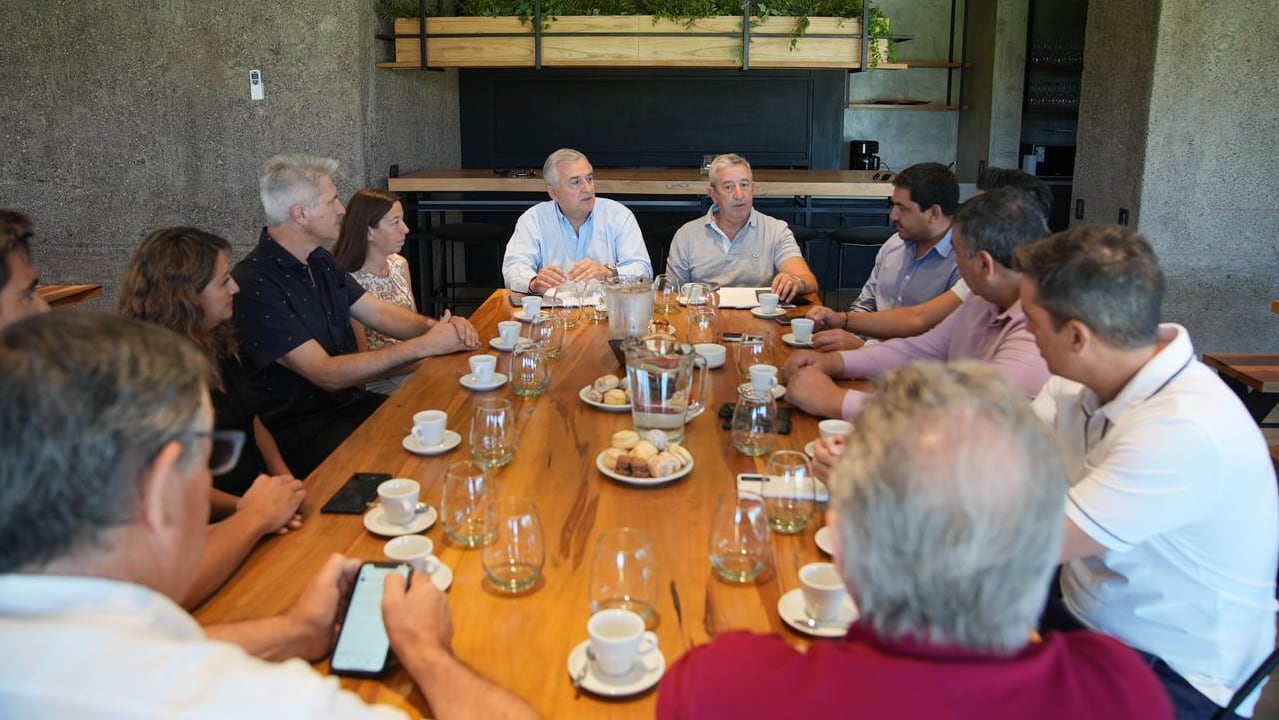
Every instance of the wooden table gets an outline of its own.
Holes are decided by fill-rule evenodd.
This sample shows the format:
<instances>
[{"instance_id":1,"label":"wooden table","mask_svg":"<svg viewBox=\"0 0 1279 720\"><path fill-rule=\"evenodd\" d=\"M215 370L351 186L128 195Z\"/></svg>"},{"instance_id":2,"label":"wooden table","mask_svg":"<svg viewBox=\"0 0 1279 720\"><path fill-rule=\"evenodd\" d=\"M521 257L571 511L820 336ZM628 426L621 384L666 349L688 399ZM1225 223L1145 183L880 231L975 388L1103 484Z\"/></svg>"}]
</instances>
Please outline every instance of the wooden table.
<instances>
[{"instance_id":1,"label":"wooden table","mask_svg":"<svg viewBox=\"0 0 1279 720\"><path fill-rule=\"evenodd\" d=\"M81 284L79 285L41 285L37 287L37 293L52 307L60 307L78 304L101 296L103 292L102 286L95 284Z\"/></svg>"},{"instance_id":2,"label":"wooden table","mask_svg":"<svg viewBox=\"0 0 1279 720\"><path fill-rule=\"evenodd\" d=\"M1279 402L1279 353L1204 353L1202 362L1216 370L1224 382L1238 395L1257 422L1261 424Z\"/></svg>"},{"instance_id":3,"label":"wooden table","mask_svg":"<svg viewBox=\"0 0 1279 720\"><path fill-rule=\"evenodd\" d=\"M457 384L467 369L467 354L430 359L308 479L307 520L301 531L265 541L230 583L196 614L205 623L260 617L283 610L332 551L367 560L382 560L383 539L365 531L358 516L320 515L317 508L355 471L380 471L421 481L424 500L437 507L446 465L469 457L468 427L474 400L502 396L516 401L522 438L515 461L497 473L502 493L531 496L538 504L548 549L543 580L529 593L511 598L485 583L480 550L463 550L446 542L439 523L426 532L456 576L450 594L456 629L453 647L459 657L553 718L637 718L654 716L655 691L619 702L574 692L566 667L568 653L587 636L589 563L597 537L606 529L622 526L638 527L650 535L659 563L656 631L668 665L692 648L731 628L780 633L799 648L809 641L783 625L775 610L780 595L798 586L795 573L802 564L823 559L813 540L820 516L799 536L773 536L775 568L754 585L731 585L715 578L708 559L708 531L716 495L734 490L736 473L763 470L763 461L738 454L714 412L720 403L735 400L738 381L732 344L727 365L711 371L712 409L689 423L686 443L697 463L690 475L667 486L638 488L617 483L598 473L593 461L614 431L632 427L629 413L607 413L582 404L577 392L599 375L619 369L606 343L607 325L586 324L569 332L547 393L530 401L517 400L508 386L488 393L470 393ZM411 427L411 414L424 409L445 409L449 428L462 434L463 445L442 457L424 458L406 453L399 444ZM425 701L406 674L398 670L380 681L341 680L343 685L369 700L425 710ZM774 336L778 365L790 351L779 341L787 328L740 311L725 310L720 331L750 331ZM505 291L499 290L471 317L485 343L495 335L496 323L512 315ZM817 437L816 419L795 411L792 434L781 437L777 448L799 449ZM682 311L671 318L682 333Z\"/></svg>"}]
</instances>

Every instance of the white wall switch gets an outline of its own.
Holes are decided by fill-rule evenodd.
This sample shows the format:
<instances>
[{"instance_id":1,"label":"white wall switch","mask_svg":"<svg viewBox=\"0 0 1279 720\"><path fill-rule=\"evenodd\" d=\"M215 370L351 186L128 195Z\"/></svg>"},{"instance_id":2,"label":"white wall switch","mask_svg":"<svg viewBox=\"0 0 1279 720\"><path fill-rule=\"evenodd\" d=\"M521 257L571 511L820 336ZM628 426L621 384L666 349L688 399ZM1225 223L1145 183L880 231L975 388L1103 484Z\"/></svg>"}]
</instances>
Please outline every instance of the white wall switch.
<instances>
[{"instance_id":1,"label":"white wall switch","mask_svg":"<svg viewBox=\"0 0 1279 720\"><path fill-rule=\"evenodd\" d=\"M260 70L254 69L249 71L250 85L250 94L251 100L264 100L264 85L262 81Z\"/></svg>"}]
</instances>

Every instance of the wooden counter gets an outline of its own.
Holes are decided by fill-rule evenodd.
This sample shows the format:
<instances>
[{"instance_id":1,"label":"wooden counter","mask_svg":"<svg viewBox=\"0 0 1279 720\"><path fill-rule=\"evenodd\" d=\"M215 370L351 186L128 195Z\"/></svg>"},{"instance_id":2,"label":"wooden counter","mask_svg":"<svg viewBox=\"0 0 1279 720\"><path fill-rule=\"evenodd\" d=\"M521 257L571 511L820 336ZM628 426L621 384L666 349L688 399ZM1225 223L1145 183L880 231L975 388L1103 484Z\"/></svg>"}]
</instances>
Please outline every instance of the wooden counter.
<instances>
[{"instance_id":1,"label":"wooden counter","mask_svg":"<svg viewBox=\"0 0 1279 720\"><path fill-rule=\"evenodd\" d=\"M457 382L467 370L468 353L426 360L412 378L319 467L307 483L306 522L301 531L266 540L229 584L196 613L206 623L259 617L284 610L332 551L367 560L381 560L385 539L365 532L359 516L321 515L317 510L353 472L381 471L421 481L424 501L438 507L445 468L451 463L469 458L468 422L476 400L493 397L512 398L520 417L521 440L515 460L497 473L502 493L535 498L548 548L543 578L530 593L512 597L497 592L485 581L480 550L465 550L445 540L439 522L427 531L440 557L456 573L450 596L455 624L454 650L461 659L530 702L548 718L652 718L656 691L621 700L606 700L573 690L566 665L569 652L586 637L590 564L596 540L605 529L623 526L640 528L650 536L658 559L657 635L668 666L692 647L732 628L779 633L795 646L804 648L810 640L786 627L775 610L780 595L798 586L796 574L800 565L823 558L813 541L823 510L800 535L773 537L774 569L753 585L732 585L715 578L708 559L708 532L716 496L734 490L736 473L761 471L765 462L739 454L714 413L719 404L735 400L738 381L732 344L726 366L710 371L711 409L688 424L686 443L697 463L689 475L666 486L634 487L617 483L598 472L593 461L615 431L632 427L630 414L602 412L581 402L577 392L600 375L620 369L606 343L607 324L585 324L569 333L545 395L521 402L507 386L487 393L468 393ZM441 408L449 413L448 428L462 434L462 446L440 457L417 457L400 447L414 412ZM342 680L342 685L369 700L389 703L418 712L427 706L405 673L397 670L381 680ZM719 330L764 333L775 338L775 362L782 363L790 350L779 341L787 328L739 310L725 310ZM505 291L497 291L472 317L487 350L497 322L512 316ZM792 434L780 437L777 449L799 449L818 436L816 419L795 411ZM685 326L681 311L671 318L681 334Z\"/></svg>"},{"instance_id":2,"label":"wooden counter","mask_svg":"<svg viewBox=\"0 0 1279 720\"><path fill-rule=\"evenodd\" d=\"M37 293L52 307L61 307L75 305L99 297L103 294L102 286L95 284L81 284L79 285L41 285L37 287Z\"/></svg>"}]
</instances>

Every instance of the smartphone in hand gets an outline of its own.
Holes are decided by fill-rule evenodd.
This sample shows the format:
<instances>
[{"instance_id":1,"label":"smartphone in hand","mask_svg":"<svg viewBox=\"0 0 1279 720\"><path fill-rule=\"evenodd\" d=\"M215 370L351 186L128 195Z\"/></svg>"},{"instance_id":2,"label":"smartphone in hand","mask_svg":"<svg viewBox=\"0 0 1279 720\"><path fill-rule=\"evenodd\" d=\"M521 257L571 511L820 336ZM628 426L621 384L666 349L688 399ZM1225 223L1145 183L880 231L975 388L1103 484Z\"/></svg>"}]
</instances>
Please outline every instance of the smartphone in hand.
<instances>
[{"instance_id":1,"label":"smartphone in hand","mask_svg":"<svg viewBox=\"0 0 1279 720\"><path fill-rule=\"evenodd\" d=\"M334 674L358 677L376 677L383 673L389 665L391 652L381 610L384 582L387 574L397 572L408 580L410 575L409 566L400 563L366 562L360 567L329 667Z\"/></svg>"}]
</instances>

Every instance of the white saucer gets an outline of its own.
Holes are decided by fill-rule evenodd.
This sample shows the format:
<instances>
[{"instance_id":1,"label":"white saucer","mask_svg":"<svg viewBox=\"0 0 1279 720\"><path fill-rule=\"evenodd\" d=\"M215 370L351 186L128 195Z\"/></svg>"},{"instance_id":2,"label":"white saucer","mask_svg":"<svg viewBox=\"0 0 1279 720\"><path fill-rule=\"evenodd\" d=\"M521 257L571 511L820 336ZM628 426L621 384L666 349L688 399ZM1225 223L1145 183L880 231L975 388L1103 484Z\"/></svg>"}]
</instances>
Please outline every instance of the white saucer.
<instances>
[{"instance_id":1,"label":"white saucer","mask_svg":"<svg viewBox=\"0 0 1279 720\"><path fill-rule=\"evenodd\" d=\"M629 412L632 406L629 402L623 405L609 404L592 400L587 396L587 392L593 388L589 385L583 387L579 392L579 398L585 403L595 408L609 412Z\"/></svg>"},{"instance_id":2,"label":"white saucer","mask_svg":"<svg viewBox=\"0 0 1279 720\"><path fill-rule=\"evenodd\" d=\"M462 439L459 433L446 429L443 435L442 442L438 445L426 445L415 436L411 434L407 435L402 441L402 447L410 453L423 456L431 456L443 454L457 447Z\"/></svg>"},{"instance_id":3,"label":"white saucer","mask_svg":"<svg viewBox=\"0 0 1279 720\"><path fill-rule=\"evenodd\" d=\"M850 596L846 596L837 619L826 624L811 628L805 624L807 616L804 604L802 589L796 588L784 594L779 600L777 607L780 616L787 625L801 633L818 637L841 638L846 634L849 626L859 617L859 613Z\"/></svg>"},{"instance_id":4,"label":"white saucer","mask_svg":"<svg viewBox=\"0 0 1279 720\"><path fill-rule=\"evenodd\" d=\"M813 347L813 343L810 341L806 343L802 343L796 340L793 333L785 333L782 337L782 341L789 346L799 348L809 348Z\"/></svg>"},{"instance_id":5,"label":"white saucer","mask_svg":"<svg viewBox=\"0 0 1279 720\"><path fill-rule=\"evenodd\" d=\"M834 547L832 537L833 531L830 526L825 526L817 530L815 537L815 542L820 550L828 555L833 555L833 551Z\"/></svg>"},{"instance_id":6,"label":"white saucer","mask_svg":"<svg viewBox=\"0 0 1279 720\"><path fill-rule=\"evenodd\" d=\"M487 383L480 383L473 373L467 373L460 378L460 384L468 389L475 391L483 391L492 390L500 387L508 381L508 376L496 371Z\"/></svg>"},{"instance_id":7,"label":"white saucer","mask_svg":"<svg viewBox=\"0 0 1279 720\"><path fill-rule=\"evenodd\" d=\"M814 440L809 442L805 445L803 449L805 453L810 458L815 458L818 441Z\"/></svg>"},{"instance_id":8,"label":"white saucer","mask_svg":"<svg viewBox=\"0 0 1279 720\"><path fill-rule=\"evenodd\" d=\"M424 512L417 513L408 525L396 525L389 523L386 519L384 510L379 503L363 516L363 523L367 530L375 534L390 537L421 533L434 525L438 518L438 514L435 508L428 505Z\"/></svg>"},{"instance_id":9,"label":"white saucer","mask_svg":"<svg viewBox=\"0 0 1279 720\"><path fill-rule=\"evenodd\" d=\"M752 315L762 318L774 318L786 314L786 309L779 307L772 313L765 313L762 308L757 306L751 309Z\"/></svg>"},{"instance_id":10,"label":"white saucer","mask_svg":"<svg viewBox=\"0 0 1279 720\"><path fill-rule=\"evenodd\" d=\"M506 344L502 342L500 337L496 337L489 340L489 346L502 352L509 352L516 347L520 347L524 345L533 343L530 339L522 337L517 338L514 344Z\"/></svg>"},{"instance_id":11,"label":"white saucer","mask_svg":"<svg viewBox=\"0 0 1279 720\"><path fill-rule=\"evenodd\" d=\"M576 678L586 668L579 685L584 689L598 695L613 697L629 696L645 691L655 686L662 677L666 667L666 661L660 649L656 649L640 658L639 662L627 672L616 676L606 676L599 673L594 662L588 660L586 654L590 641L586 640L576 646L568 656L567 669L571 678Z\"/></svg>"},{"instance_id":12,"label":"white saucer","mask_svg":"<svg viewBox=\"0 0 1279 720\"><path fill-rule=\"evenodd\" d=\"M672 474L659 477L647 477L639 478L620 474L607 468L605 462L606 450L597 455L596 464L598 470L603 474L621 483L639 486L646 486L659 485L674 481L689 474L695 465L695 461L691 462Z\"/></svg>"},{"instance_id":13,"label":"white saucer","mask_svg":"<svg viewBox=\"0 0 1279 720\"><path fill-rule=\"evenodd\" d=\"M532 320L522 308L515 310L512 315L512 318L520 322L528 323ZM545 307L538 313L545 311Z\"/></svg>"},{"instance_id":14,"label":"white saucer","mask_svg":"<svg viewBox=\"0 0 1279 720\"><path fill-rule=\"evenodd\" d=\"M785 386L780 384L776 384L769 389L775 399L780 399L785 394L786 390ZM738 386L738 390L739 394L753 387L749 381Z\"/></svg>"}]
</instances>

